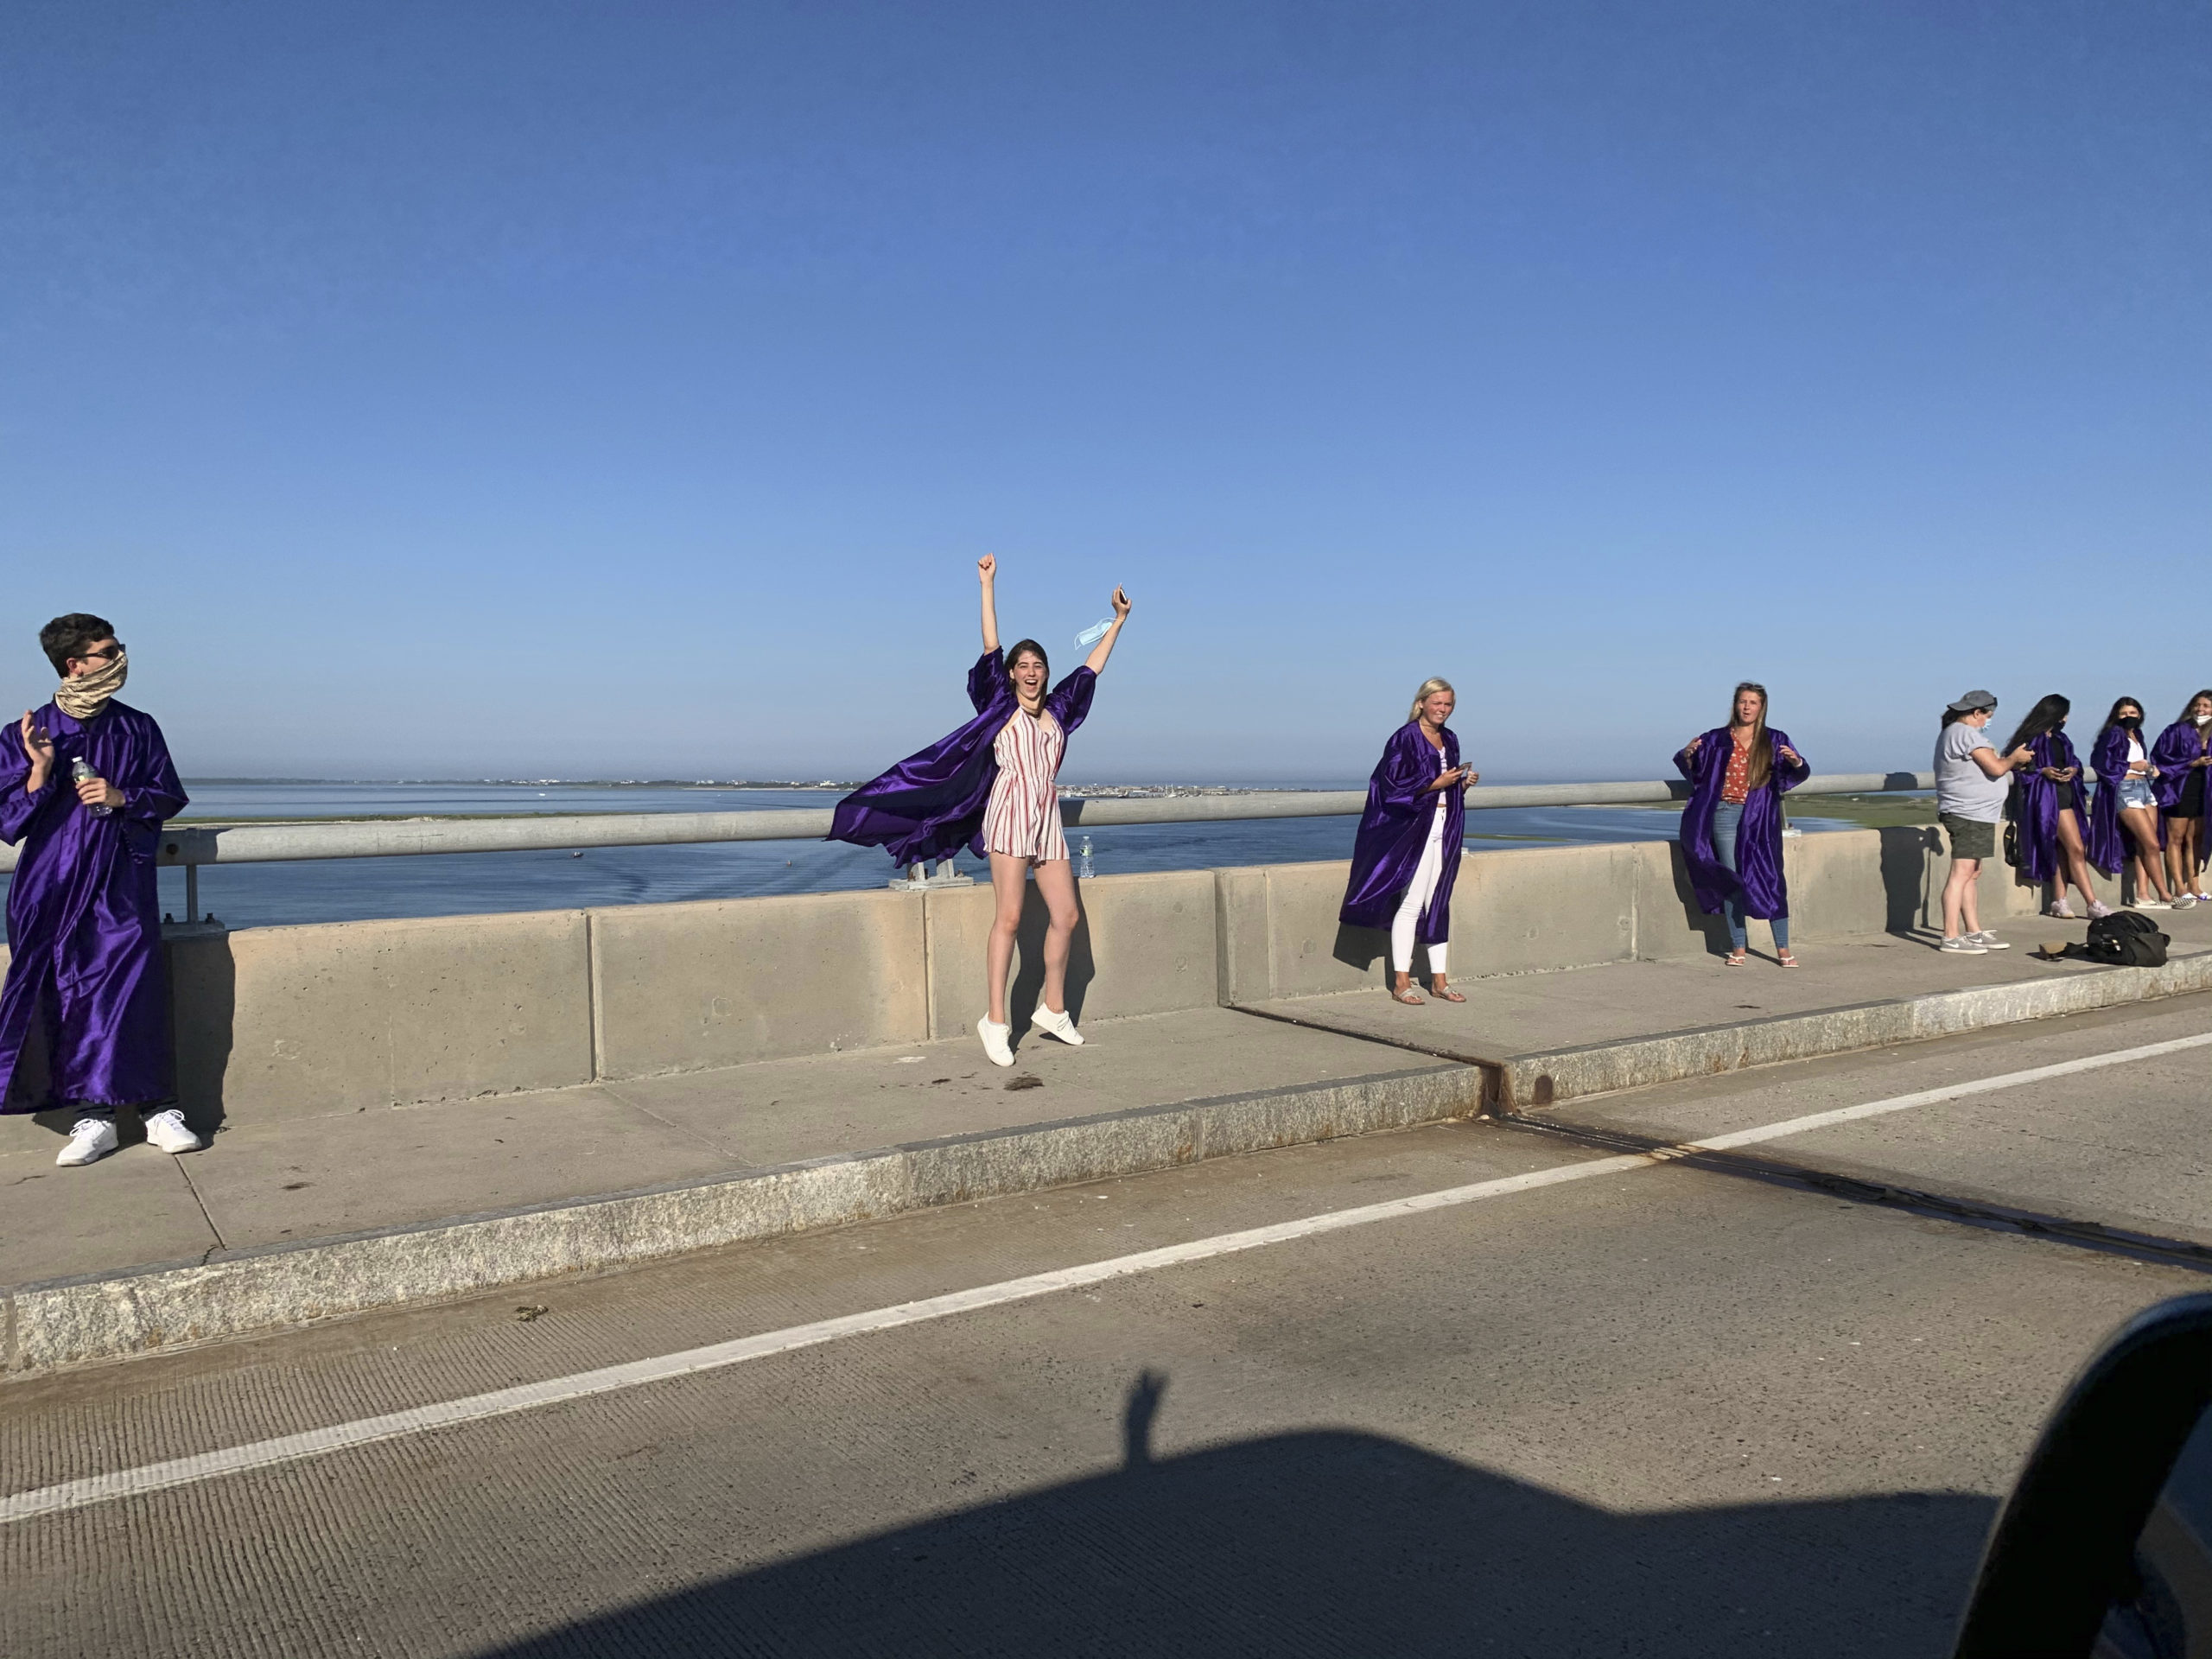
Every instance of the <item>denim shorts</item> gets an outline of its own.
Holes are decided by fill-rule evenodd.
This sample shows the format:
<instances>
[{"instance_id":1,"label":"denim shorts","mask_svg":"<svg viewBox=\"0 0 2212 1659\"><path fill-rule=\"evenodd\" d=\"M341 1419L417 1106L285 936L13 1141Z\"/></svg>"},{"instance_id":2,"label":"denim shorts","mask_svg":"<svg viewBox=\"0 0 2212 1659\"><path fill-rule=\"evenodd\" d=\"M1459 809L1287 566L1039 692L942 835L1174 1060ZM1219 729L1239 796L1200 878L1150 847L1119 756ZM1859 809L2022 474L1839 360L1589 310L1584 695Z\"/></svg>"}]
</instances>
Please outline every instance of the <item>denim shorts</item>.
<instances>
[{"instance_id":1,"label":"denim shorts","mask_svg":"<svg viewBox=\"0 0 2212 1659\"><path fill-rule=\"evenodd\" d=\"M2129 778L2123 780L2120 786L2120 798L2122 808L2144 808L2154 805L2156 798L2149 780L2142 778Z\"/></svg>"}]
</instances>

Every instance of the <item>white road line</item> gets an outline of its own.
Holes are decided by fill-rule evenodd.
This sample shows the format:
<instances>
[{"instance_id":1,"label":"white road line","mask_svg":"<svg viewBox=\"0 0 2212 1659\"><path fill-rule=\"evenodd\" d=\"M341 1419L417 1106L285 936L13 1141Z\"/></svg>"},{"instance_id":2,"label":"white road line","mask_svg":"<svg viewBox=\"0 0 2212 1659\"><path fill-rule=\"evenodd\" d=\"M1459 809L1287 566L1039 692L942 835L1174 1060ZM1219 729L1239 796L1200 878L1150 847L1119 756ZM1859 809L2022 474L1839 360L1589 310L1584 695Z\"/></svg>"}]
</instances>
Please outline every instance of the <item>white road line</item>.
<instances>
[{"instance_id":1,"label":"white road line","mask_svg":"<svg viewBox=\"0 0 2212 1659\"><path fill-rule=\"evenodd\" d=\"M707 1371L860 1335L883 1332L1274 1244L1572 1182L1651 1167L1695 1149L1726 1149L1864 1118L2212 1045L2209 1033L1827 1111L1649 1153L1606 1157L1305 1217L1116 1257L658 1357L0 1497L0 1525L54 1515L359 1447Z\"/></svg>"},{"instance_id":2,"label":"white road line","mask_svg":"<svg viewBox=\"0 0 2212 1659\"><path fill-rule=\"evenodd\" d=\"M1840 1123L2158 1057L2212 1044L2210 1033L2039 1067L1808 1116L1768 1125L1718 1135L1692 1143L1696 1149L1725 1150L1803 1133Z\"/></svg>"}]
</instances>

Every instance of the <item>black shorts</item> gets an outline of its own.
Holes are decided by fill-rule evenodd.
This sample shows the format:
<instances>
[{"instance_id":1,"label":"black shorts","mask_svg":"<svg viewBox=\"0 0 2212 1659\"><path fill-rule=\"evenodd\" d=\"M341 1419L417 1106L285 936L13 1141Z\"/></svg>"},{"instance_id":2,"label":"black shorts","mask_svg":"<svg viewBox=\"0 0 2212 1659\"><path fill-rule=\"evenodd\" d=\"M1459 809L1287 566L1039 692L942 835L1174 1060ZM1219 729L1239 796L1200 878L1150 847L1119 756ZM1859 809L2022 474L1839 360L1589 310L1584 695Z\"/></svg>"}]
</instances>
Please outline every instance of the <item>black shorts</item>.
<instances>
[{"instance_id":1,"label":"black shorts","mask_svg":"<svg viewBox=\"0 0 2212 1659\"><path fill-rule=\"evenodd\" d=\"M2205 815L2206 767L2191 767L2180 797L2176 805L2167 812L2170 817L2202 819Z\"/></svg>"}]
</instances>

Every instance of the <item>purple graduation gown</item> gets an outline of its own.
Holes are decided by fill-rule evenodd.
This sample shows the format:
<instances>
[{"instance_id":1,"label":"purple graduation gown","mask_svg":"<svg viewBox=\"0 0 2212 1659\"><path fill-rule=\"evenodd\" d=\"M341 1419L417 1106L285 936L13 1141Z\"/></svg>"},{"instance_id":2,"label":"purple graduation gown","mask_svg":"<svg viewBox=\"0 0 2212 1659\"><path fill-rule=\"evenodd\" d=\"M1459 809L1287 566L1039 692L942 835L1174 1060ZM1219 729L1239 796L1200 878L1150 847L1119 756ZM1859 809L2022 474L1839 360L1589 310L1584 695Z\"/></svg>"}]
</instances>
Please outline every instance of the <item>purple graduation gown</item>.
<instances>
[{"instance_id":1,"label":"purple graduation gown","mask_svg":"<svg viewBox=\"0 0 2212 1659\"><path fill-rule=\"evenodd\" d=\"M2149 751L2151 760L2159 769L2160 776L2153 781L2153 789L2163 812L2179 804L2193 763L2212 743L2207 741L2206 728L2199 728L2191 721L2184 720L2174 722L2159 734Z\"/></svg>"},{"instance_id":2,"label":"purple graduation gown","mask_svg":"<svg viewBox=\"0 0 2212 1659\"><path fill-rule=\"evenodd\" d=\"M2117 876L2130 854L2133 842L2119 821L2120 786L2126 778L2128 731L2117 725L2107 725L2093 748L2090 768L2098 780L2084 843L2089 863L2108 877ZM2156 799L2162 800L2161 779L2146 779ZM2165 825L2162 817L2159 823L2159 845L2165 844ZM2145 754L2158 765L2146 741Z\"/></svg>"},{"instance_id":3,"label":"purple graduation gown","mask_svg":"<svg viewBox=\"0 0 2212 1659\"><path fill-rule=\"evenodd\" d=\"M2056 785L2040 775L2044 766L2063 769L2078 766L2078 756L2064 732L2055 730L2035 738L2029 746L2033 757L2030 770L2015 774L2015 810L2021 874L2031 884L2050 881L2060 869ZM2087 850L2089 823L2081 804L2087 779L2086 775L2075 778L2073 813Z\"/></svg>"},{"instance_id":4,"label":"purple graduation gown","mask_svg":"<svg viewBox=\"0 0 2212 1659\"><path fill-rule=\"evenodd\" d=\"M1416 718L1393 733L1371 777L1367 799L1356 837L1351 868L1339 918L1344 924L1366 927L1389 927L1415 874L1436 808L1436 793L1428 788L1443 772L1459 764L1459 747L1456 734L1446 727L1440 753L1426 740ZM1460 790L1446 789L1442 871L1428 905L1417 921L1416 940L1422 944L1448 943L1450 906L1462 846L1465 808Z\"/></svg>"},{"instance_id":5,"label":"purple graduation gown","mask_svg":"<svg viewBox=\"0 0 2212 1659\"><path fill-rule=\"evenodd\" d=\"M1789 913L1782 836L1781 795L1810 776L1810 766L1801 758L1794 764L1783 760L1779 750L1790 743L1786 733L1769 726L1765 733L1773 750L1768 782L1747 791L1736 841L1737 873L1731 873L1719 862L1712 830L1734 741L1726 726L1703 733L1694 756L1686 747L1675 756L1675 764L1693 787L1682 813L1680 839L1694 890L1704 913L1720 914L1727 897L1740 891L1745 913L1758 919L1786 918Z\"/></svg>"},{"instance_id":6,"label":"purple graduation gown","mask_svg":"<svg viewBox=\"0 0 2212 1659\"><path fill-rule=\"evenodd\" d=\"M6 906L10 960L0 1004L0 1109L18 1114L68 1103L142 1104L168 1099L173 1090L168 1001L154 857L162 825L188 804L157 722L143 713L111 699L101 713L82 725L51 702L33 717L54 739L55 760L47 784L35 797L25 792L30 766L16 722L0 723L0 839L23 846ZM80 755L130 798L126 805L104 818L80 804L71 780L71 763ZM31 1035L43 1027L51 1098L32 1099L15 1075Z\"/></svg>"},{"instance_id":7,"label":"purple graduation gown","mask_svg":"<svg viewBox=\"0 0 2212 1659\"><path fill-rule=\"evenodd\" d=\"M885 847L900 866L945 858L964 845L978 858L986 855L981 828L999 768L994 753L997 734L1020 708L1004 666L1003 650L995 649L980 657L968 676L968 692L976 716L956 730L854 791L837 804L828 839ZM1088 715L1097 677L1087 665L1078 667L1051 690L1043 703L1065 734L1073 734Z\"/></svg>"}]
</instances>

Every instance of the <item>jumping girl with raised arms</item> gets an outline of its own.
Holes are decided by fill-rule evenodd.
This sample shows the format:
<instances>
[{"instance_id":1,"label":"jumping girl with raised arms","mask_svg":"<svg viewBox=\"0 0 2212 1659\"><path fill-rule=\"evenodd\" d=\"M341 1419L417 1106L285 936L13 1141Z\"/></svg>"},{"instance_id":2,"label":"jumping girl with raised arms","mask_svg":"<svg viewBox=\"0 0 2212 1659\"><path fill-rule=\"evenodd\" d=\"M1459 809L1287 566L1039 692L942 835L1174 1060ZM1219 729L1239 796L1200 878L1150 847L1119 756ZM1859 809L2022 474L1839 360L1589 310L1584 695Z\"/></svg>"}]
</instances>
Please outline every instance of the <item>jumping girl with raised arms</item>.
<instances>
[{"instance_id":1,"label":"jumping girl with raised arms","mask_svg":"<svg viewBox=\"0 0 2212 1659\"><path fill-rule=\"evenodd\" d=\"M1001 652L994 596L995 558L979 559L983 652L969 673L968 690L976 717L849 795L836 807L830 839L885 847L900 866L949 857L962 845L989 862L997 908L986 949L988 1008L976 1027L987 1055L995 1065L1012 1066L1007 984L1030 872L1050 914L1043 950L1043 986L1031 1025L1071 1045L1084 1041L1065 1007L1065 982L1072 936L1080 916L1058 807L1056 780L1067 738L1085 719L1100 673L1133 607L1118 586L1111 597L1114 620L1084 664L1047 691L1048 659L1043 645L1030 639Z\"/></svg>"}]
</instances>

